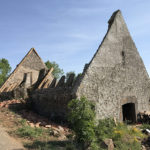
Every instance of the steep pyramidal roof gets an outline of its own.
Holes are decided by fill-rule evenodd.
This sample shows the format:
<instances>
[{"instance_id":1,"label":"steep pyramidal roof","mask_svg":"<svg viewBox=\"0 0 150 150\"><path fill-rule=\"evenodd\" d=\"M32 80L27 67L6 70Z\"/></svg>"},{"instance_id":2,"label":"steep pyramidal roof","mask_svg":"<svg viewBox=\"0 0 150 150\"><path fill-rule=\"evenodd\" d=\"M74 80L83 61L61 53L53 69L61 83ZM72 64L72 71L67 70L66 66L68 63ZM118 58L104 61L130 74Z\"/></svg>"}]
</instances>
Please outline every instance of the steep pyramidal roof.
<instances>
[{"instance_id":1,"label":"steep pyramidal roof","mask_svg":"<svg viewBox=\"0 0 150 150\"><path fill-rule=\"evenodd\" d=\"M22 60L17 66L13 72L11 73L9 77L5 82L0 89L0 92L4 92L3 91L7 92L12 90L19 86L22 81L24 77L24 74L27 73L31 73L33 77L32 76L33 83L37 80L39 72L42 69L47 69L46 65L44 63L34 48L31 48L30 50Z\"/></svg>"},{"instance_id":2,"label":"steep pyramidal roof","mask_svg":"<svg viewBox=\"0 0 150 150\"><path fill-rule=\"evenodd\" d=\"M102 42L94 56L89 64L91 64L94 58L95 59L96 59L96 55L101 55L101 65L104 64L108 63L107 65L111 66L116 64L116 61L122 62L123 58L122 55L126 56L125 51L128 51L131 58L131 56L138 61L139 64L143 66L143 69L145 69L145 73L146 73L148 77L148 74L146 70L143 62L140 56L132 39L125 22L123 18L120 10L118 10L113 13L108 22L108 30ZM120 57L116 58L116 56L122 56ZM115 58L117 59L114 59Z\"/></svg>"},{"instance_id":3,"label":"steep pyramidal roof","mask_svg":"<svg viewBox=\"0 0 150 150\"><path fill-rule=\"evenodd\" d=\"M108 22L108 30L102 42L94 56L88 65L88 67L84 70L82 79L75 88L75 92L77 97L86 96L88 99L96 102L96 112L98 118L113 117L120 119L122 118L122 112L121 107L126 101L136 103L136 113L145 110L149 110L150 86L149 77L143 62L138 52L129 32L126 24L123 18L120 10L116 10L111 17Z\"/></svg>"}]
</instances>

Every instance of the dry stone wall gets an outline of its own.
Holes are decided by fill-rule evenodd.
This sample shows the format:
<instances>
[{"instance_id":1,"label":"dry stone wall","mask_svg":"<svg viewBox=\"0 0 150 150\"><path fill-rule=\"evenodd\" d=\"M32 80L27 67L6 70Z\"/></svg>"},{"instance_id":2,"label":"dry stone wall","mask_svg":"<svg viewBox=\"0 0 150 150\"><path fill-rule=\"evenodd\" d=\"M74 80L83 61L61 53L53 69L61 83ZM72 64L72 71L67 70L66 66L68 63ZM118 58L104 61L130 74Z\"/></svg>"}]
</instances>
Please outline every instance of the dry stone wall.
<instances>
[{"instance_id":1,"label":"dry stone wall","mask_svg":"<svg viewBox=\"0 0 150 150\"><path fill-rule=\"evenodd\" d=\"M32 94L31 99L34 109L39 113L48 117L52 120L55 119L55 120L59 119L63 121L64 120L66 120L66 116L68 112L67 106L69 101L74 98L74 93L72 93L72 90L75 83L77 82L78 78L75 79L75 75L71 74L66 82L65 81L65 76L61 76L63 77L56 83L56 79L54 79L49 87L50 88L37 90Z\"/></svg>"}]
</instances>

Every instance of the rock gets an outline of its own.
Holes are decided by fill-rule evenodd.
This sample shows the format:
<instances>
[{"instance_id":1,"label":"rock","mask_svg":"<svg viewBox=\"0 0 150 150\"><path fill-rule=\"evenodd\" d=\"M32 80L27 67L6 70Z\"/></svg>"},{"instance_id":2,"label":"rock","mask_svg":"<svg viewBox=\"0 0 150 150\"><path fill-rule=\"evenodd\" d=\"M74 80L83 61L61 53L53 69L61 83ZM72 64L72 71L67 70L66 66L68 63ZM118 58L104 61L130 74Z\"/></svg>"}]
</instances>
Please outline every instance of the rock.
<instances>
[{"instance_id":1,"label":"rock","mask_svg":"<svg viewBox=\"0 0 150 150\"><path fill-rule=\"evenodd\" d=\"M35 127L33 123L29 123L30 127Z\"/></svg>"},{"instance_id":2,"label":"rock","mask_svg":"<svg viewBox=\"0 0 150 150\"><path fill-rule=\"evenodd\" d=\"M39 122L35 124L35 127L39 128L40 127L40 123L42 122Z\"/></svg>"},{"instance_id":3,"label":"rock","mask_svg":"<svg viewBox=\"0 0 150 150\"><path fill-rule=\"evenodd\" d=\"M64 132L64 128L60 126L58 126L58 128L60 132Z\"/></svg>"},{"instance_id":4,"label":"rock","mask_svg":"<svg viewBox=\"0 0 150 150\"><path fill-rule=\"evenodd\" d=\"M142 149L140 150L146 150L146 148L143 144L142 146Z\"/></svg>"},{"instance_id":5,"label":"rock","mask_svg":"<svg viewBox=\"0 0 150 150\"><path fill-rule=\"evenodd\" d=\"M45 125L45 128L51 128L51 125Z\"/></svg>"},{"instance_id":6,"label":"rock","mask_svg":"<svg viewBox=\"0 0 150 150\"><path fill-rule=\"evenodd\" d=\"M101 147L109 150L114 150L114 145L112 139L106 139L101 143Z\"/></svg>"},{"instance_id":7,"label":"rock","mask_svg":"<svg viewBox=\"0 0 150 150\"><path fill-rule=\"evenodd\" d=\"M53 136L58 137L60 136L59 132L55 130L53 130L52 133Z\"/></svg>"},{"instance_id":8,"label":"rock","mask_svg":"<svg viewBox=\"0 0 150 150\"><path fill-rule=\"evenodd\" d=\"M58 139L58 140L62 141L67 139L65 135L61 135Z\"/></svg>"},{"instance_id":9,"label":"rock","mask_svg":"<svg viewBox=\"0 0 150 150\"><path fill-rule=\"evenodd\" d=\"M53 126L51 127L54 131L55 130L59 132L59 129Z\"/></svg>"}]
</instances>

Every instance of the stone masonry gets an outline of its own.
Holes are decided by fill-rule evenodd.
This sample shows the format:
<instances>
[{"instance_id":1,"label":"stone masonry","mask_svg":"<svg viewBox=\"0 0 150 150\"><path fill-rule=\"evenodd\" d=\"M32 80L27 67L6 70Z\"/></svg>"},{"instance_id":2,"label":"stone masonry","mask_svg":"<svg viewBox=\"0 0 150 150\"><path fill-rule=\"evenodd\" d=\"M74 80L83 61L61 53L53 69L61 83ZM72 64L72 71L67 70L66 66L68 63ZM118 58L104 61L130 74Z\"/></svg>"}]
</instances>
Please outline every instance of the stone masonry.
<instances>
[{"instance_id":1,"label":"stone masonry","mask_svg":"<svg viewBox=\"0 0 150 150\"><path fill-rule=\"evenodd\" d=\"M90 62L86 64L82 74L76 78L72 73L67 81L65 81L65 75L58 81L52 76L52 70L46 72L45 66L39 59L35 59L36 52L32 53L20 67L16 73L15 71L15 77L12 77L14 73L8 79L1 88L0 91L5 91L9 92L8 88L12 85L22 85L23 81L24 81L23 76L26 82L25 81L27 87L33 87L30 85L35 85L29 99L32 101L33 107L37 112L50 118L50 119L57 118L61 120L65 119L68 112L67 105L70 100L74 98L80 98L84 96L89 100L94 102L96 106L96 115L97 119L101 119L111 117L111 118L115 117L117 119L121 121L129 120L133 122L137 121L137 115L139 112L150 111L150 82L148 74L146 70L143 62L138 52L129 32L126 24L123 18L120 9L119 11L114 12L108 22L108 30L101 44ZM30 72L32 72L32 83L30 76L31 76Z\"/></svg>"},{"instance_id":2,"label":"stone masonry","mask_svg":"<svg viewBox=\"0 0 150 150\"><path fill-rule=\"evenodd\" d=\"M49 85L50 83L53 79L53 77L51 73L53 69L49 70L48 69L34 48L31 48L31 49L23 59L17 66L16 68L11 74L6 81L0 88L0 99L20 98L27 98L28 96L27 88L33 88L35 85L38 86L38 82L41 81L40 86L40 87L35 87L37 88L48 87L45 85ZM48 73L48 78L47 76ZM45 78L46 75L46 80Z\"/></svg>"},{"instance_id":3,"label":"stone masonry","mask_svg":"<svg viewBox=\"0 0 150 150\"><path fill-rule=\"evenodd\" d=\"M136 117L139 112L144 111L149 111L150 107L149 105L150 95L150 82L149 77L142 60L139 54L128 30L125 22L123 18L120 10L114 12L108 22L108 30L101 44L89 64L86 64L82 76L78 77L75 83L69 88L62 84L62 87L56 87L58 86L50 87L40 92L35 92L32 96L33 105L37 112L50 117L55 116L59 116L64 117L67 113L67 105L69 101L73 98L79 98L83 96L92 101L96 104L96 113L97 119L100 119L110 117L114 117L120 120L129 120L136 121Z\"/></svg>"},{"instance_id":4,"label":"stone masonry","mask_svg":"<svg viewBox=\"0 0 150 150\"><path fill-rule=\"evenodd\" d=\"M150 82L149 77L142 60L138 52L125 23L120 11L114 12L112 16L108 22L108 31L96 53L90 62L87 68L83 73L83 76L80 82L74 88L74 93L76 93L76 97L86 96L90 100L94 101L96 104L96 113L98 119L109 117L115 117L120 120L124 119L123 118L122 109L122 105L130 103L135 105L135 112L136 114L141 111L150 111L149 99L150 101Z\"/></svg>"}]
</instances>

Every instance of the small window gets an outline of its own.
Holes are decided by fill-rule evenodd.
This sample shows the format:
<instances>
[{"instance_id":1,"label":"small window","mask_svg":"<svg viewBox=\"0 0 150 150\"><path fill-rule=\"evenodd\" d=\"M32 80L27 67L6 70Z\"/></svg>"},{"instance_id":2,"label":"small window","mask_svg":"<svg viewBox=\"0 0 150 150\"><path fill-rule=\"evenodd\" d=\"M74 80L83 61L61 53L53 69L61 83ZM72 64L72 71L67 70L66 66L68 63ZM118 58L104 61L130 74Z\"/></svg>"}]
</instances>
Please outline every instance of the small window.
<instances>
[{"instance_id":1,"label":"small window","mask_svg":"<svg viewBox=\"0 0 150 150\"><path fill-rule=\"evenodd\" d=\"M123 51L121 52L122 58L122 64L125 65L125 52Z\"/></svg>"},{"instance_id":2,"label":"small window","mask_svg":"<svg viewBox=\"0 0 150 150\"><path fill-rule=\"evenodd\" d=\"M122 57L125 57L125 52L123 50L121 54L122 54Z\"/></svg>"}]
</instances>

